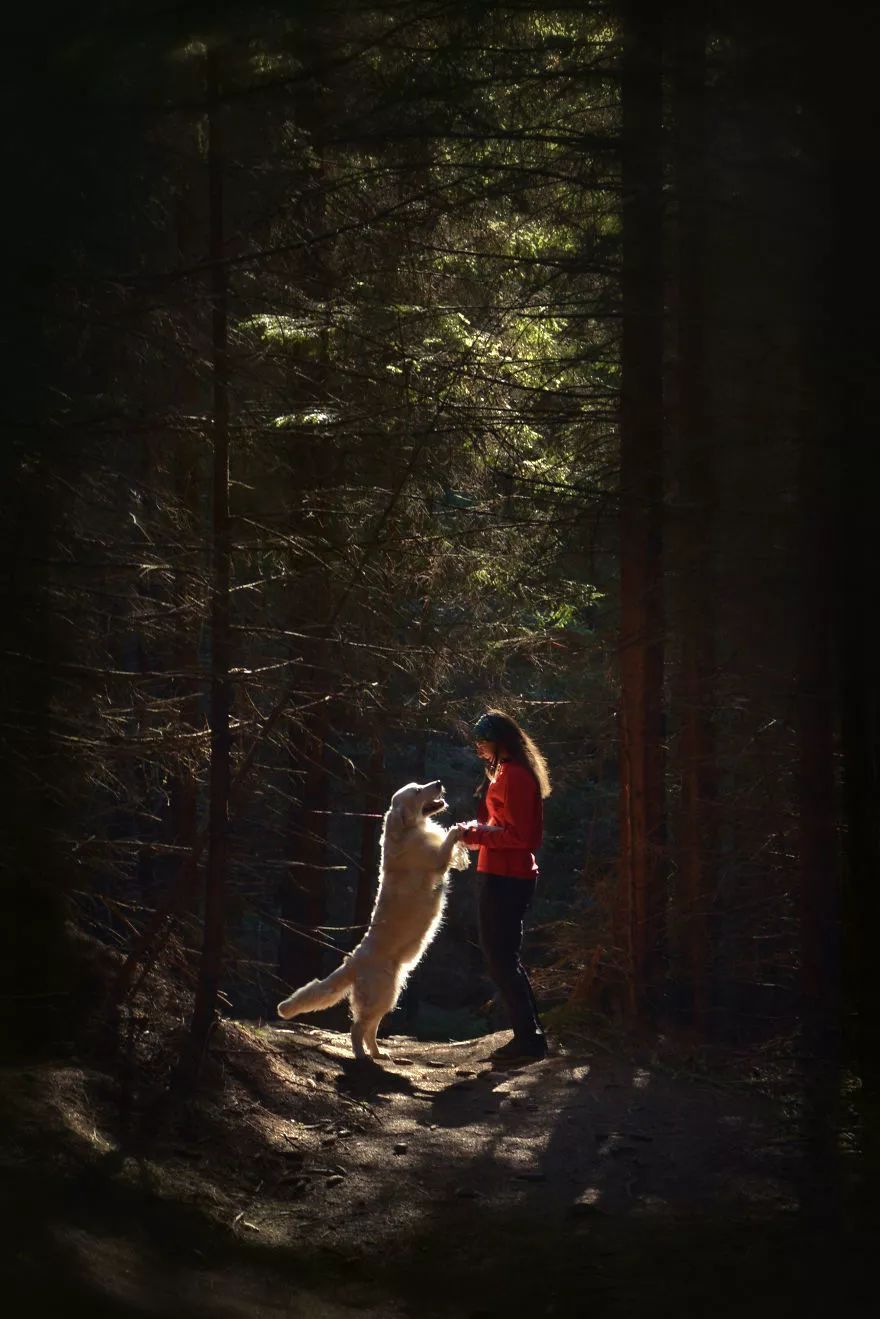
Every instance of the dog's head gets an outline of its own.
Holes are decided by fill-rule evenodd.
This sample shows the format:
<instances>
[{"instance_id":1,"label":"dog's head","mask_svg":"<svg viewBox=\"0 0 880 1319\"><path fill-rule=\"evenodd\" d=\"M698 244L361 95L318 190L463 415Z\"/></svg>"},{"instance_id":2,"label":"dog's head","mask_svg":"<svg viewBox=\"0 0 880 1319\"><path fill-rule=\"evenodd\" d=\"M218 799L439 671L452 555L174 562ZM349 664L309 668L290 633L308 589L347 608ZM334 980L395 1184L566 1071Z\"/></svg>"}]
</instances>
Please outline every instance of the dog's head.
<instances>
[{"instance_id":1,"label":"dog's head","mask_svg":"<svg viewBox=\"0 0 880 1319\"><path fill-rule=\"evenodd\" d=\"M393 796L385 821L386 832L391 836L398 836L403 830L416 824L422 819L435 815L447 808L443 786L438 780L425 785L410 783L399 789Z\"/></svg>"}]
</instances>

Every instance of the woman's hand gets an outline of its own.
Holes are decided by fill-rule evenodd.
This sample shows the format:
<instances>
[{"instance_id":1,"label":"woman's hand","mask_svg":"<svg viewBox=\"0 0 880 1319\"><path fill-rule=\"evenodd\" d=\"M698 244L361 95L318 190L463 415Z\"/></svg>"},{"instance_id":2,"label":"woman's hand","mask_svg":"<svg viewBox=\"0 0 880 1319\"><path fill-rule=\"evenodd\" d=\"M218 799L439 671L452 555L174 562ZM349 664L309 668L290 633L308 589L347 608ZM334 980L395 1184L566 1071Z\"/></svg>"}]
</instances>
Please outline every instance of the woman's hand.
<instances>
[{"instance_id":1,"label":"woman's hand","mask_svg":"<svg viewBox=\"0 0 880 1319\"><path fill-rule=\"evenodd\" d=\"M470 822L462 822L454 826L459 832L459 836L464 846L470 849L475 849L480 845L475 840L473 831L478 826L474 820Z\"/></svg>"},{"instance_id":2,"label":"woman's hand","mask_svg":"<svg viewBox=\"0 0 880 1319\"><path fill-rule=\"evenodd\" d=\"M461 830L461 837L466 846L473 849L479 848L487 835L502 832L502 826L483 824L476 821L472 821L455 826Z\"/></svg>"}]
</instances>

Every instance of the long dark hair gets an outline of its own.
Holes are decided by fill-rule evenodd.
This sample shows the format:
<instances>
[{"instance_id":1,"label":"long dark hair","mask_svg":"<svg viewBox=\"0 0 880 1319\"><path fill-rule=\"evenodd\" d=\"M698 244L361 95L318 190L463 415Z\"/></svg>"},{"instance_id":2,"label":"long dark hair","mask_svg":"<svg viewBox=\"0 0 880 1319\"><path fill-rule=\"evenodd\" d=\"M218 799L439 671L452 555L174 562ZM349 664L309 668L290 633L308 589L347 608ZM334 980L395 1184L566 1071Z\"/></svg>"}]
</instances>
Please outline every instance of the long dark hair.
<instances>
[{"instance_id":1,"label":"long dark hair","mask_svg":"<svg viewBox=\"0 0 880 1319\"><path fill-rule=\"evenodd\" d=\"M489 709L480 719L474 729L474 734L478 739L493 742L496 747L496 758L487 766L485 776L478 787L475 795L482 799L495 776L501 760L510 760L522 765L530 771L537 782L542 799L548 797L552 790L550 774L544 757L535 743L513 717L498 709Z\"/></svg>"}]
</instances>

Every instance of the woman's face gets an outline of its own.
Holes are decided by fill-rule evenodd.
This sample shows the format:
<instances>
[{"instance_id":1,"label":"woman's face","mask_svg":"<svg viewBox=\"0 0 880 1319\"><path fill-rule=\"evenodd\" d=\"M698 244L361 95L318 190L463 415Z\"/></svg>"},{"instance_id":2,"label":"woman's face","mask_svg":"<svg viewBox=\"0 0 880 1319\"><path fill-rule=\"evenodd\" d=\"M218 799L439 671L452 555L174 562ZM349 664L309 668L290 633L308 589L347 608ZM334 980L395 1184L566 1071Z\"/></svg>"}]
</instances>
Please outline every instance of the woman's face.
<instances>
[{"instance_id":1,"label":"woman's face","mask_svg":"<svg viewBox=\"0 0 880 1319\"><path fill-rule=\"evenodd\" d=\"M478 739L475 745L476 749L476 753L481 760L488 762L494 761L496 757L497 744L486 740Z\"/></svg>"}]
</instances>

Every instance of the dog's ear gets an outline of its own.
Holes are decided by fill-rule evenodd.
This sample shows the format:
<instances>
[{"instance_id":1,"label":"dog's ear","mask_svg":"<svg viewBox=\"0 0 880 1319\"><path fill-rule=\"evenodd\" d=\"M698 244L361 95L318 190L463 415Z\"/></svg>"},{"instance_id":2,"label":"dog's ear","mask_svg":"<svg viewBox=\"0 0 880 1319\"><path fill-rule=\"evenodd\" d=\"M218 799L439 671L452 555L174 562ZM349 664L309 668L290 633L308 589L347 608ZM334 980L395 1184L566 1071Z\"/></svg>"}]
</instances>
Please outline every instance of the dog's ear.
<instances>
[{"instance_id":1,"label":"dog's ear","mask_svg":"<svg viewBox=\"0 0 880 1319\"><path fill-rule=\"evenodd\" d=\"M415 789L417 785L410 784L393 795L390 808L385 817L384 834L390 838L399 837L406 828L415 824L418 817L418 810Z\"/></svg>"},{"instance_id":2,"label":"dog's ear","mask_svg":"<svg viewBox=\"0 0 880 1319\"><path fill-rule=\"evenodd\" d=\"M393 803L385 816L383 833L385 837L395 839L399 837L405 826L405 820L403 811L400 803Z\"/></svg>"},{"instance_id":3,"label":"dog's ear","mask_svg":"<svg viewBox=\"0 0 880 1319\"><path fill-rule=\"evenodd\" d=\"M391 806L386 815L384 831L389 838L398 838L405 829L414 823L416 817L412 797L407 794L398 793L392 800Z\"/></svg>"}]
</instances>

